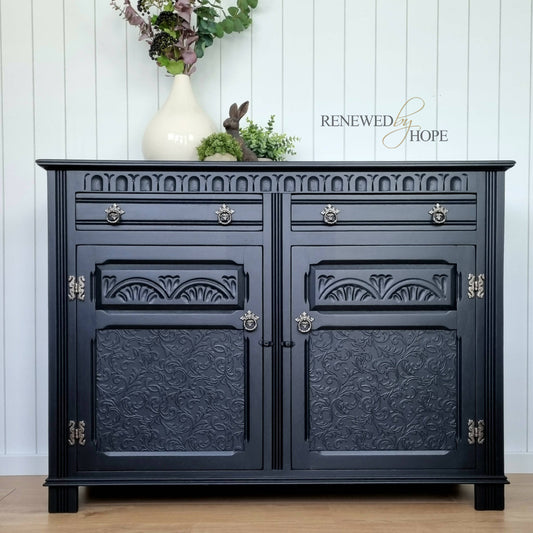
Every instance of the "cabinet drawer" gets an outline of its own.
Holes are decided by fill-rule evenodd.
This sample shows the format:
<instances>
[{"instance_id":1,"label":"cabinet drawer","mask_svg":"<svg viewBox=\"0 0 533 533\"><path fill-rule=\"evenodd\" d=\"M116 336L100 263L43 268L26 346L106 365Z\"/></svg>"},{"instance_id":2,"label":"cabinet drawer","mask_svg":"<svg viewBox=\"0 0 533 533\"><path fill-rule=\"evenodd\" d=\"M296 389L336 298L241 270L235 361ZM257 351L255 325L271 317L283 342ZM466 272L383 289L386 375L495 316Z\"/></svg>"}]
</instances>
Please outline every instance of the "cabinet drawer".
<instances>
[{"instance_id":1,"label":"cabinet drawer","mask_svg":"<svg viewBox=\"0 0 533 533\"><path fill-rule=\"evenodd\" d=\"M303 231L308 229L330 231L338 230L369 229L374 225L382 228L404 230L459 229L476 229L476 194L405 195L293 195L291 209L292 230ZM436 216L437 222L432 219Z\"/></svg>"},{"instance_id":2,"label":"cabinet drawer","mask_svg":"<svg viewBox=\"0 0 533 533\"><path fill-rule=\"evenodd\" d=\"M145 194L99 195L80 193L76 196L76 229L81 230L103 230L118 231L122 230L181 229L189 231L200 230L242 230L257 231L262 230L263 208L261 195L237 195L233 196L205 195L149 195Z\"/></svg>"}]
</instances>

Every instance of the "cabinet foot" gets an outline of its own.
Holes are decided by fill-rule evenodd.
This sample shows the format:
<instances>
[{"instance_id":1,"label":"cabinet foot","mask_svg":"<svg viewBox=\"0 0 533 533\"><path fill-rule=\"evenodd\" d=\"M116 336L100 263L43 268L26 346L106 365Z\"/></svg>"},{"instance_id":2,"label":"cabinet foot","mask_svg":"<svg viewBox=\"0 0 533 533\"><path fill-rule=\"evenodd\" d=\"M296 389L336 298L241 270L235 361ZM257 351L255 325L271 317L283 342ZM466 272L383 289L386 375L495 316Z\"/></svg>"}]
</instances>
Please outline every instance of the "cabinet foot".
<instances>
[{"instance_id":1,"label":"cabinet foot","mask_svg":"<svg viewBox=\"0 0 533 533\"><path fill-rule=\"evenodd\" d=\"M49 513L76 513L78 510L78 487L49 487Z\"/></svg>"},{"instance_id":2,"label":"cabinet foot","mask_svg":"<svg viewBox=\"0 0 533 533\"><path fill-rule=\"evenodd\" d=\"M503 510L505 505L504 492L504 484L475 484L475 510Z\"/></svg>"}]
</instances>

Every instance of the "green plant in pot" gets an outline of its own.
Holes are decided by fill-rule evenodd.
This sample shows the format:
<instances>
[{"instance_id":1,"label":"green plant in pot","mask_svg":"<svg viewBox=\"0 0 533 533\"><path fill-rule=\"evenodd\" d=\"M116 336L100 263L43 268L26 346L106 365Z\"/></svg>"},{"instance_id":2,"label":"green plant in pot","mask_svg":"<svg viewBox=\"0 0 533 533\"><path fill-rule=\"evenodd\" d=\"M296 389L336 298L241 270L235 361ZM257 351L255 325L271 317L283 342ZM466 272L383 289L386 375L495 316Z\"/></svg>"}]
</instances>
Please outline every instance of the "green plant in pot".
<instances>
[{"instance_id":1,"label":"green plant in pot","mask_svg":"<svg viewBox=\"0 0 533 533\"><path fill-rule=\"evenodd\" d=\"M248 147L261 159L270 159L274 161L285 161L289 155L295 155L295 143L301 139L294 136L288 136L287 134L274 132L275 115L271 115L266 128L259 125L247 118L247 126L240 129L240 135Z\"/></svg>"},{"instance_id":2,"label":"green plant in pot","mask_svg":"<svg viewBox=\"0 0 533 533\"><path fill-rule=\"evenodd\" d=\"M237 140L227 133L214 133L203 139L197 149L199 161L243 161L243 152Z\"/></svg>"}]
</instances>

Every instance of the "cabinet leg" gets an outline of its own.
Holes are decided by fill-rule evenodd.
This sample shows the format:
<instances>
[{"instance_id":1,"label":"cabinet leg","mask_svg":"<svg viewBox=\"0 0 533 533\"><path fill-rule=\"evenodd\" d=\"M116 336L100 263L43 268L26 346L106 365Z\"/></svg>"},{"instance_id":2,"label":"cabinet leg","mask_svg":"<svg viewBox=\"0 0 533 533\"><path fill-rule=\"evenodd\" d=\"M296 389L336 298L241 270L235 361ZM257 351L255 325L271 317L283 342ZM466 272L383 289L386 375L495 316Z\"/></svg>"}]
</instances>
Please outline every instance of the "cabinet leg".
<instances>
[{"instance_id":1,"label":"cabinet leg","mask_svg":"<svg viewBox=\"0 0 533 533\"><path fill-rule=\"evenodd\" d=\"M78 487L49 487L49 513L76 513L78 510Z\"/></svg>"},{"instance_id":2,"label":"cabinet leg","mask_svg":"<svg viewBox=\"0 0 533 533\"><path fill-rule=\"evenodd\" d=\"M475 484L475 510L504 510L505 503L504 494L504 484Z\"/></svg>"}]
</instances>

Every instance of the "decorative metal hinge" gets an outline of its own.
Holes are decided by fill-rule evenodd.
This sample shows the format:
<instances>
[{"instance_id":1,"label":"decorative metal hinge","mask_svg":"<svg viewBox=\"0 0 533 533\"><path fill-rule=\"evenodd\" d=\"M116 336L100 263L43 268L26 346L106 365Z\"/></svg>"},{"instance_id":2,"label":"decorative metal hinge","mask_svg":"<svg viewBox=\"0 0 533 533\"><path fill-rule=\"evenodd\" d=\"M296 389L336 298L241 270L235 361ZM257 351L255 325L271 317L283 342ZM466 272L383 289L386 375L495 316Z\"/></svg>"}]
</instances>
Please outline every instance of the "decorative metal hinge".
<instances>
[{"instance_id":1,"label":"decorative metal hinge","mask_svg":"<svg viewBox=\"0 0 533 533\"><path fill-rule=\"evenodd\" d=\"M472 299L476 297L479 298L484 298L485 293L485 289L484 285L485 281L485 275L483 274L476 275L470 273L468 276L468 298Z\"/></svg>"},{"instance_id":2,"label":"decorative metal hinge","mask_svg":"<svg viewBox=\"0 0 533 533\"><path fill-rule=\"evenodd\" d=\"M76 428L76 422L70 419L69 424L69 433L68 444L73 447L77 442L82 446L86 445L85 432L85 421L81 420Z\"/></svg>"},{"instance_id":3,"label":"decorative metal hinge","mask_svg":"<svg viewBox=\"0 0 533 533\"><path fill-rule=\"evenodd\" d=\"M76 277L71 275L68 279L68 299L72 301L77 299L81 301L85 301L85 277L83 276Z\"/></svg>"},{"instance_id":4,"label":"decorative metal hinge","mask_svg":"<svg viewBox=\"0 0 533 533\"><path fill-rule=\"evenodd\" d=\"M474 419L468 419L468 443L472 445L476 443L479 444L483 444L485 440L485 424L484 420L479 420L476 426Z\"/></svg>"}]
</instances>

